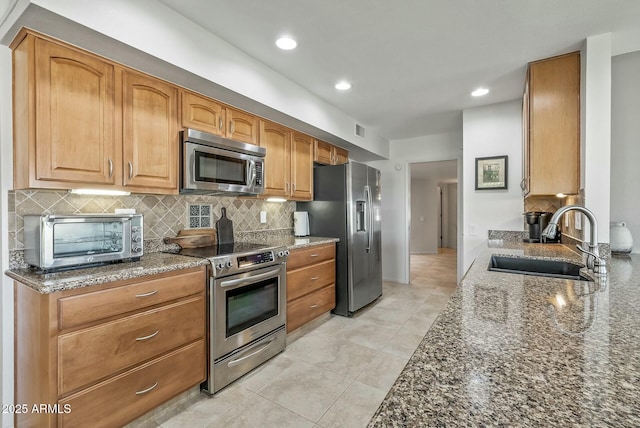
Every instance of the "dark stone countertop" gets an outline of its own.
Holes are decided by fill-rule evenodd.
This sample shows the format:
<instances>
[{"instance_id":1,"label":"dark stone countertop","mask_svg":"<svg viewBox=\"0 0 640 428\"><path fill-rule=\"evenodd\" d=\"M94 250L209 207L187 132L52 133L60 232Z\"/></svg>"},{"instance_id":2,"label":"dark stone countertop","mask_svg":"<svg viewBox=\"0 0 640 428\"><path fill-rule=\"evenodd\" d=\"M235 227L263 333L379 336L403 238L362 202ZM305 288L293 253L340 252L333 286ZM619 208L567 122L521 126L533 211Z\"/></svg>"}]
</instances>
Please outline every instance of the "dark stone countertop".
<instances>
[{"instance_id":1,"label":"dark stone countertop","mask_svg":"<svg viewBox=\"0 0 640 428\"><path fill-rule=\"evenodd\" d=\"M5 274L43 294L72 289L97 285L109 282L130 279L208 264L208 260L175 254L156 252L143 254L140 261L111 264L102 266L68 270L60 272L43 274L38 272L35 268L22 268L6 270ZM337 242L338 238L309 237L299 238L290 236L270 237L257 241L266 245L286 246L289 250Z\"/></svg>"},{"instance_id":2,"label":"dark stone countertop","mask_svg":"<svg viewBox=\"0 0 640 428\"><path fill-rule=\"evenodd\" d=\"M554 258L581 262L581 257L561 244L530 244L490 241L489 245L475 261L407 364L370 422L368 426L599 426L640 427L640 255L613 257L607 261L609 272L607 281L589 282L487 271L491 254L509 254L521 257Z\"/></svg>"}]
</instances>

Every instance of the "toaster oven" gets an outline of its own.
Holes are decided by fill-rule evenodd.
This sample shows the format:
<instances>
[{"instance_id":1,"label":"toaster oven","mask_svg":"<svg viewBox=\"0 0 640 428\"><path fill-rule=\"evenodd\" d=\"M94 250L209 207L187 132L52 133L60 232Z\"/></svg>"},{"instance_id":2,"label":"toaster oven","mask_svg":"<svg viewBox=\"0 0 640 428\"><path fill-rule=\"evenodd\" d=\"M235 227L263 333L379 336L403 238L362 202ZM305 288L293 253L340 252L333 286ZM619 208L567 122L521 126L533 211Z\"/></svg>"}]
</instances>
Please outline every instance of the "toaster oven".
<instances>
[{"instance_id":1,"label":"toaster oven","mask_svg":"<svg viewBox=\"0 0 640 428\"><path fill-rule=\"evenodd\" d=\"M24 256L27 263L46 271L50 271L125 260L138 260L143 253L143 218L141 214L100 214L60 215L51 214L47 215L24 215Z\"/></svg>"}]
</instances>

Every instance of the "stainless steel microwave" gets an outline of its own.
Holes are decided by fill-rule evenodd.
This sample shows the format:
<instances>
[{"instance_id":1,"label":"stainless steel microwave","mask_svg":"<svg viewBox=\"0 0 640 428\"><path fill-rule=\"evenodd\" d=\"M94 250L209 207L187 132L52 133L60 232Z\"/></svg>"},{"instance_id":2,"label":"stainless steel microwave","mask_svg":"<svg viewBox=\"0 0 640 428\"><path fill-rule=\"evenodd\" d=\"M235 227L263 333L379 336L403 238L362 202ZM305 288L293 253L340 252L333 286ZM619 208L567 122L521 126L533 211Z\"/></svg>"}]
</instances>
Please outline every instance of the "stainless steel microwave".
<instances>
[{"instance_id":1,"label":"stainless steel microwave","mask_svg":"<svg viewBox=\"0 0 640 428\"><path fill-rule=\"evenodd\" d=\"M260 194L264 192L264 162L266 149L258 146L235 141L192 129L186 129L181 132L181 184L180 193L205 193L210 194L229 193L238 195L243 194Z\"/></svg>"},{"instance_id":2,"label":"stainless steel microwave","mask_svg":"<svg viewBox=\"0 0 640 428\"><path fill-rule=\"evenodd\" d=\"M24 256L27 263L46 271L52 271L68 268L125 260L138 260L143 254L143 218L141 214L104 214L52 215L24 215Z\"/></svg>"}]
</instances>

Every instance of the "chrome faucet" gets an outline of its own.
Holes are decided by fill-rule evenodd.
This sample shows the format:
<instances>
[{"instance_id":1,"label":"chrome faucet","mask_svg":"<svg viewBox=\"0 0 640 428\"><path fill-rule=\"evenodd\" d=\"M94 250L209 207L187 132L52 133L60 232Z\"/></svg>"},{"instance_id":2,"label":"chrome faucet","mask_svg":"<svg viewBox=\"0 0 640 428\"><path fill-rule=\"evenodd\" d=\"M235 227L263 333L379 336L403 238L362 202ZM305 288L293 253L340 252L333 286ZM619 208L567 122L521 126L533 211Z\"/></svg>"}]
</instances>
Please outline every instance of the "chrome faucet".
<instances>
[{"instance_id":1,"label":"chrome faucet","mask_svg":"<svg viewBox=\"0 0 640 428\"><path fill-rule=\"evenodd\" d=\"M576 205L570 205L562 207L555 212L551 218L547 226L542 232L542 236L546 238L553 238L557 235L558 223L560 217L568 211L575 210L583 213L588 218L590 225L590 236L589 249L585 250L579 245L576 247L582 252L587 254L587 268L595 273L606 274L606 264L599 254L597 238L597 222L595 216L591 211L584 207Z\"/></svg>"}]
</instances>

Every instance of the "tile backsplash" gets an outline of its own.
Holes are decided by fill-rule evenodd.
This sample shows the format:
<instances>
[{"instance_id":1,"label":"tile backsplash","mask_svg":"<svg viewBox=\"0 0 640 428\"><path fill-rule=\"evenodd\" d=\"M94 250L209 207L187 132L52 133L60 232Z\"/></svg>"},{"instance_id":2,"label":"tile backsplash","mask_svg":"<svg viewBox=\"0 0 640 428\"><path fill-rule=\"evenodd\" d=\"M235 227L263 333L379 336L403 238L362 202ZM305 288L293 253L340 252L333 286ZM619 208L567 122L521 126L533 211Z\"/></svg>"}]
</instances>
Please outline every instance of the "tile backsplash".
<instances>
[{"instance_id":1,"label":"tile backsplash","mask_svg":"<svg viewBox=\"0 0 640 428\"><path fill-rule=\"evenodd\" d=\"M234 222L234 232L273 231L292 231L295 202L267 202L260 199L223 196L195 195L160 195L134 194L127 196L92 196L71 194L65 191L31 190L10 191L8 196L9 246L9 250L23 250L23 216L27 214L70 214L93 213L113 213L116 208L134 208L138 214L144 214L144 232L145 240L159 240L165 237L175 236L179 230L190 228L190 224L195 224L195 218L201 227L213 226L220 216L220 208L226 207L228 217ZM259 223L260 211L267 211L267 222L263 224ZM199 208L195 214L194 206Z\"/></svg>"}]
</instances>

